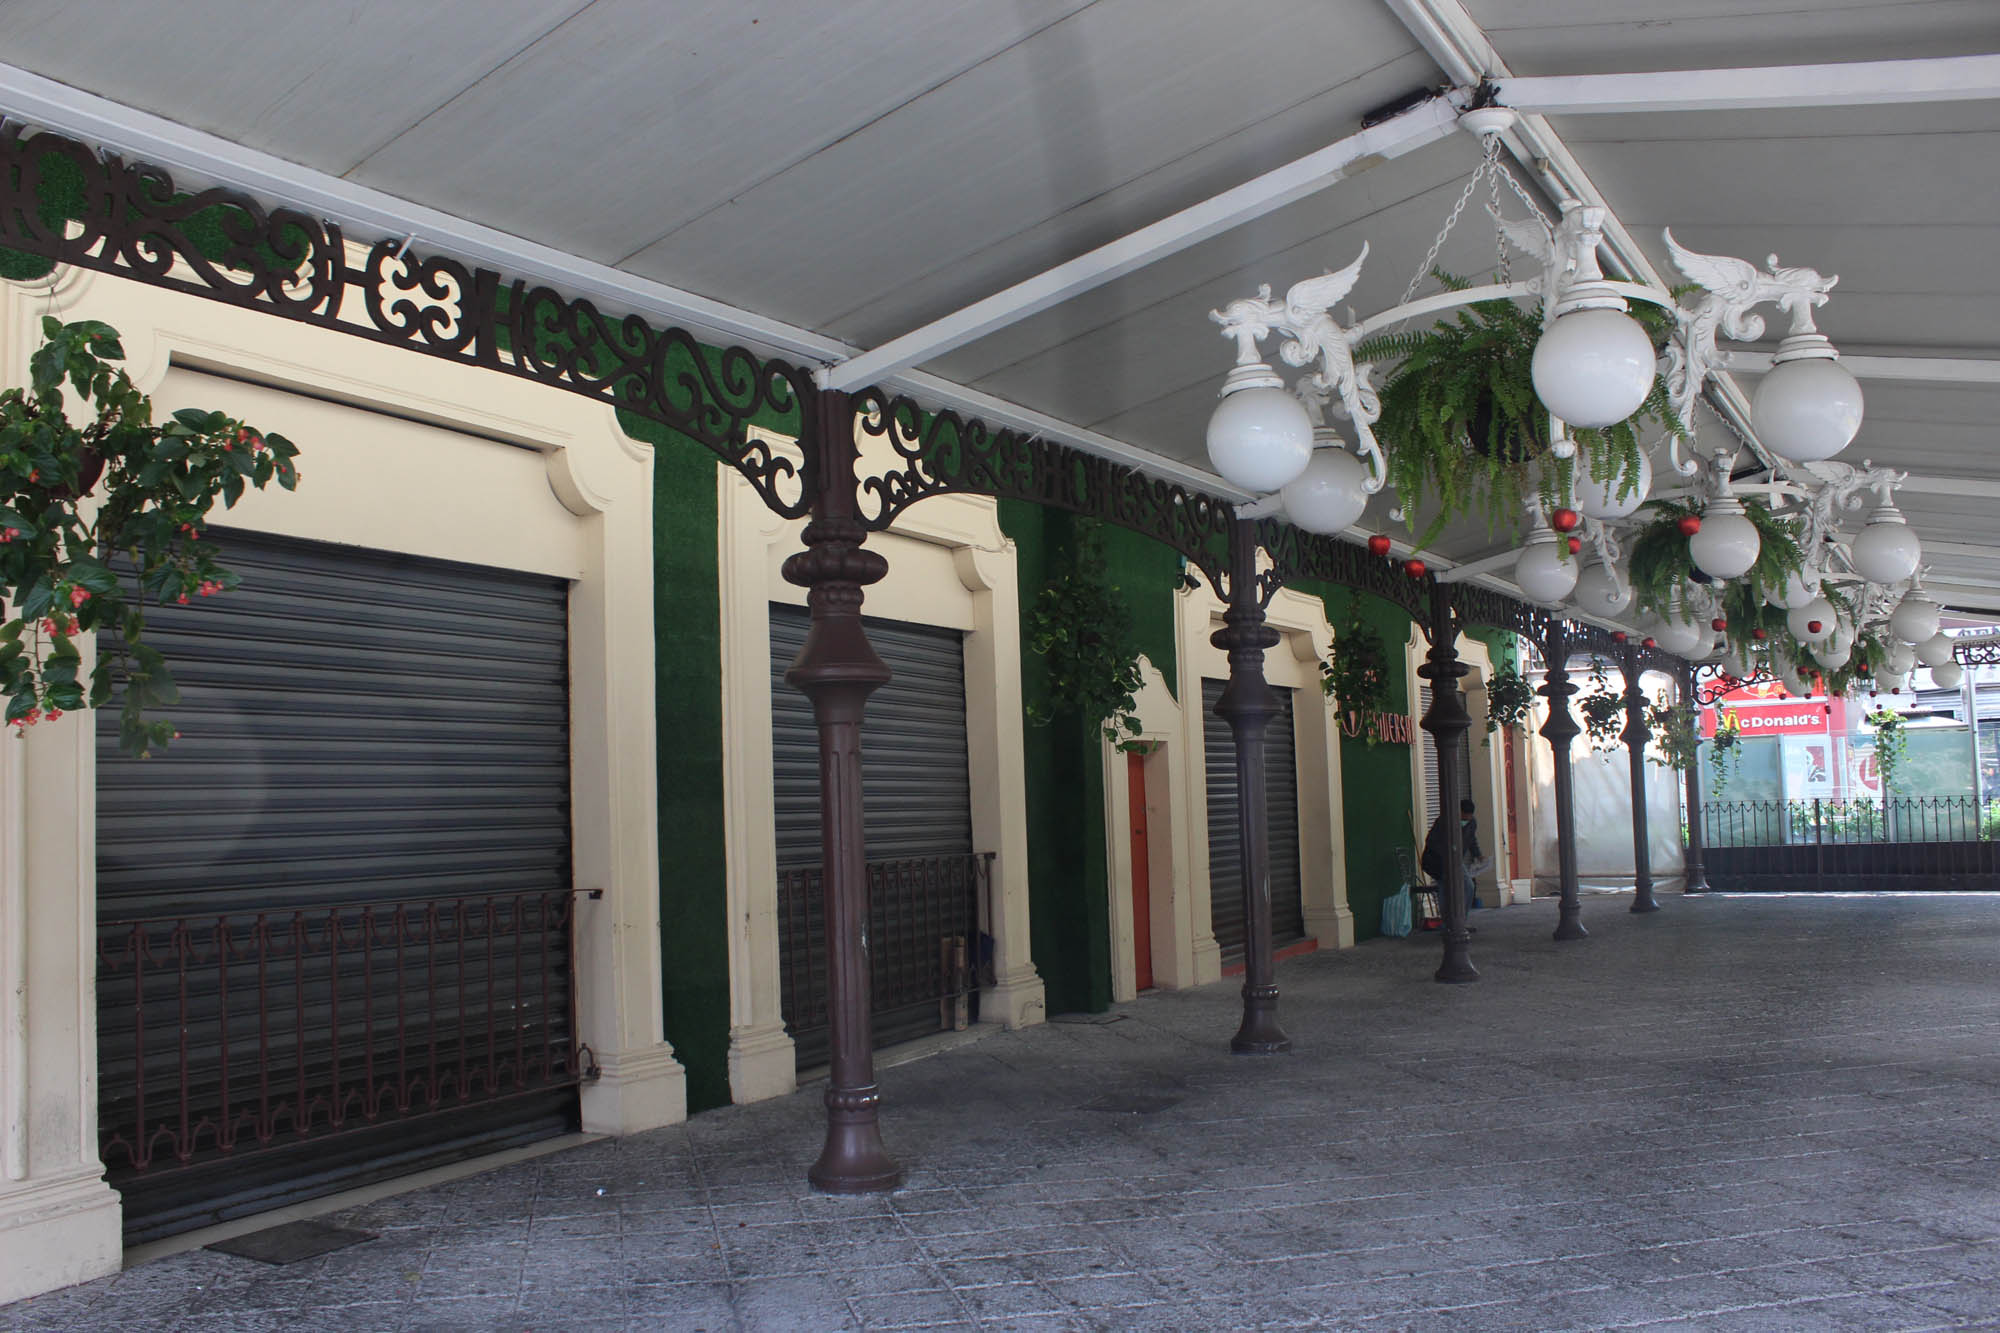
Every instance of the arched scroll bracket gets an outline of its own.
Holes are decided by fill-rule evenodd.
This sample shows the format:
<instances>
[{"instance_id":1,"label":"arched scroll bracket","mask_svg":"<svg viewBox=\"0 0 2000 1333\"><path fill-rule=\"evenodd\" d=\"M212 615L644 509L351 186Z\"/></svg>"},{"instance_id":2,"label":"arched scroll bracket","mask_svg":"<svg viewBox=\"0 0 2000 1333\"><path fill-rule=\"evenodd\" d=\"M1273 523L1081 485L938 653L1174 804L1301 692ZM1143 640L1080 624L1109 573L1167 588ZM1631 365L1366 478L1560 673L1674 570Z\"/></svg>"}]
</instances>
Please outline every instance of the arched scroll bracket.
<instances>
[{"instance_id":1,"label":"arched scroll bracket","mask_svg":"<svg viewBox=\"0 0 2000 1333\"><path fill-rule=\"evenodd\" d=\"M585 397L665 426L706 447L745 476L772 510L799 518L811 507L812 463L798 464L750 434L753 420L798 435L811 372L737 348L715 351L681 328L656 329L636 315L608 316L590 302L444 257L419 254L403 239L383 240L364 252L335 224L294 209L265 207L244 193L220 188L182 193L166 170L97 151L80 141L10 123L0 133L0 246L537 382Z\"/></svg>"},{"instance_id":2,"label":"arched scroll bracket","mask_svg":"<svg viewBox=\"0 0 2000 1333\"><path fill-rule=\"evenodd\" d=\"M891 470L861 479L862 521L870 530L884 530L909 506L934 495L960 493L1023 500L1106 521L1167 545L1202 573L1224 601L1228 600L1229 529L1235 511L1227 502L1147 474L1139 469L1021 432L993 427L950 411L927 411L913 400L871 387L854 394L855 414L862 436L885 440L897 460Z\"/></svg>"},{"instance_id":3,"label":"arched scroll bracket","mask_svg":"<svg viewBox=\"0 0 2000 1333\"><path fill-rule=\"evenodd\" d=\"M1398 561L1373 555L1362 546L1338 537L1312 534L1272 516L1258 522L1258 542L1270 556L1271 564L1260 576L1260 603L1266 606L1282 587L1304 580L1325 582L1372 594L1404 610L1416 621L1422 622L1428 617L1430 575L1412 579Z\"/></svg>"}]
</instances>

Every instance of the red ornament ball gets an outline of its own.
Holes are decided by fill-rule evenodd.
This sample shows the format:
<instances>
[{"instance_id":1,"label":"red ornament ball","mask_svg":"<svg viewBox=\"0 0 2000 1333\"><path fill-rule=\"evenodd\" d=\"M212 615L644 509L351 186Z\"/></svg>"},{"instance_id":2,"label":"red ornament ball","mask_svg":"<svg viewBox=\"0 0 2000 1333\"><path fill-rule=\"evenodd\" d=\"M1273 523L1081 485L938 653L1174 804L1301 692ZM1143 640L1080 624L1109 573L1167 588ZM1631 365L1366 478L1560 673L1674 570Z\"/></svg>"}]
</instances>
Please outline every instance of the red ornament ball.
<instances>
[{"instance_id":1,"label":"red ornament ball","mask_svg":"<svg viewBox=\"0 0 2000 1333\"><path fill-rule=\"evenodd\" d=\"M1752 635L1753 639L1760 642L1766 640L1768 636L1767 631L1760 627L1752 630Z\"/></svg>"},{"instance_id":2,"label":"red ornament ball","mask_svg":"<svg viewBox=\"0 0 2000 1333\"><path fill-rule=\"evenodd\" d=\"M1621 643L1627 642L1629 635L1623 630L1613 631L1612 637L1614 642Z\"/></svg>"},{"instance_id":3,"label":"red ornament ball","mask_svg":"<svg viewBox=\"0 0 2000 1333\"><path fill-rule=\"evenodd\" d=\"M1390 554L1392 546L1391 539L1383 534L1375 534L1368 537L1367 546L1371 554L1378 557L1384 557Z\"/></svg>"},{"instance_id":4,"label":"red ornament ball","mask_svg":"<svg viewBox=\"0 0 2000 1333\"><path fill-rule=\"evenodd\" d=\"M1815 619L1808 622L1808 632L1815 635L1819 634L1822 629L1822 621Z\"/></svg>"},{"instance_id":5,"label":"red ornament ball","mask_svg":"<svg viewBox=\"0 0 2000 1333\"><path fill-rule=\"evenodd\" d=\"M1407 576L1413 579L1420 579L1427 573L1427 566L1425 562L1419 559L1410 559L1404 562L1403 569Z\"/></svg>"},{"instance_id":6,"label":"red ornament ball","mask_svg":"<svg viewBox=\"0 0 2000 1333\"><path fill-rule=\"evenodd\" d=\"M1655 638L1648 636L1642 640L1642 648L1652 649L1657 647L1657 642Z\"/></svg>"},{"instance_id":7,"label":"red ornament ball","mask_svg":"<svg viewBox=\"0 0 2000 1333\"><path fill-rule=\"evenodd\" d=\"M1691 537L1699 532L1701 527L1701 520L1699 516L1693 515L1687 515L1680 518L1677 522L1677 529L1684 536Z\"/></svg>"},{"instance_id":8,"label":"red ornament ball","mask_svg":"<svg viewBox=\"0 0 2000 1333\"><path fill-rule=\"evenodd\" d=\"M1550 519L1551 526L1559 533L1567 533L1572 531L1580 524L1581 516L1575 509L1564 507L1555 510Z\"/></svg>"},{"instance_id":9,"label":"red ornament ball","mask_svg":"<svg viewBox=\"0 0 2000 1333\"><path fill-rule=\"evenodd\" d=\"M1717 632L1721 632L1726 630L1728 626L1728 622L1725 617L1718 616L1711 620L1711 629Z\"/></svg>"}]
</instances>

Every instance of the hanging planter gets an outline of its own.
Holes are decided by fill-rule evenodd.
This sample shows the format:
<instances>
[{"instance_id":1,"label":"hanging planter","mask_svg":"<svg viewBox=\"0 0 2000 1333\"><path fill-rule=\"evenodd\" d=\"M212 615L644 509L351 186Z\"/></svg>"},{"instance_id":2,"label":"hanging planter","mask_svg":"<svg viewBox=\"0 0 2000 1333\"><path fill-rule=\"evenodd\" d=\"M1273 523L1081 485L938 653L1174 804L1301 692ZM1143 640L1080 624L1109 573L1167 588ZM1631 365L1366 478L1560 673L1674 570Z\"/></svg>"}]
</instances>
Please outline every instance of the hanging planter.
<instances>
[{"instance_id":1,"label":"hanging planter","mask_svg":"<svg viewBox=\"0 0 2000 1333\"><path fill-rule=\"evenodd\" d=\"M1741 757L1741 738L1740 719L1734 710L1721 710L1716 731L1710 743L1710 769L1711 775L1710 798L1719 800L1723 797L1736 773Z\"/></svg>"},{"instance_id":2,"label":"hanging planter","mask_svg":"<svg viewBox=\"0 0 2000 1333\"><path fill-rule=\"evenodd\" d=\"M1635 603L1639 611L1666 616L1687 582L1713 583L1714 579L1698 570L1689 548L1689 537L1699 530L1704 505L1678 500L1655 500L1643 507L1653 517L1632 537L1629 569ZM1800 523L1775 516L1765 501L1754 497L1742 501L1743 515L1757 531L1759 542L1757 559L1739 581L1761 602L1767 590L1782 586L1786 577L1802 570L1805 558L1799 544ZM1739 620L1732 604L1729 614L1731 636L1736 635ZM1747 615L1741 620L1744 634L1753 627ZM1733 581L1724 587L1739 586Z\"/></svg>"},{"instance_id":3,"label":"hanging planter","mask_svg":"<svg viewBox=\"0 0 2000 1333\"><path fill-rule=\"evenodd\" d=\"M1654 762L1683 773L1695 763L1699 738L1693 703L1675 702L1668 693L1662 691L1645 708L1645 722L1652 734L1652 746L1660 755Z\"/></svg>"},{"instance_id":4,"label":"hanging planter","mask_svg":"<svg viewBox=\"0 0 2000 1333\"><path fill-rule=\"evenodd\" d=\"M1381 335L1364 341L1354 350L1357 361L1398 363L1380 392L1381 416L1373 430L1387 448L1389 476L1413 521L1418 507L1435 506L1418 545L1429 544L1453 518L1483 513L1491 530L1515 522L1530 495L1551 512L1567 503L1575 461L1550 457L1550 417L1535 391L1532 369L1535 349L1543 334L1540 313L1509 299L1477 302L1426 329ZM1618 499L1629 494L1642 480L1640 429L1649 422L1676 436L1681 428L1658 381L1634 415L1604 428L1571 430L1588 475ZM1633 312L1663 344L1672 318L1658 307L1642 306ZM1433 275L1449 291L1464 291L1471 283L1439 271Z\"/></svg>"},{"instance_id":5,"label":"hanging planter","mask_svg":"<svg viewBox=\"0 0 2000 1333\"><path fill-rule=\"evenodd\" d=\"M249 488L296 487L295 447L282 436L261 433L222 413L185 408L155 424L152 403L113 362L124 359L116 330L98 321L62 322L52 317L43 320L44 343L30 360L31 385L0 392L0 586L13 617L0 626L0 691L6 698L4 721L20 734L39 722L122 696L120 746L137 757L163 748L178 734L170 721L146 714L179 698L164 655L147 641L145 608L153 602L187 603L237 587L238 577L219 564L219 547L202 536L216 499L231 508ZM77 636L97 631L97 661L85 684ZM66 387L95 416L79 427L65 414Z\"/></svg>"},{"instance_id":6,"label":"hanging planter","mask_svg":"<svg viewBox=\"0 0 2000 1333\"><path fill-rule=\"evenodd\" d=\"M1503 665L1492 674L1486 685L1487 709L1486 728L1489 734L1501 728L1526 724L1535 695L1533 687L1527 679L1511 665Z\"/></svg>"},{"instance_id":7,"label":"hanging planter","mask_svg":"<svg viewBox=\"0 0 2000 1333\"><path fill-rule=\"evenodd\" d=\"M1615 748L1622 743L1621 733L1626 720L1624 695L1610 687L1603 660L1594 658L1589 675L1593 689L1577 698L1577 710L1594 750L1602 751Z\"/></svg>"},{"instance_id":8,"label":"hanging planter","mask_svg":"<svg viewBox=\"0 0 2000 1333\"><path fill-rule=\"evenodd\" d=\"M1389 680L1389 655L1383 640L1363 618L1358 595L1350 594L1344 622L1335 635L1329 657L1320 663L1323 691L1345 713L1359 716L1362 723L1361 737L1370 746L1379 740L1376 718L1390 711Z\"/></svg>"}]
</instances>

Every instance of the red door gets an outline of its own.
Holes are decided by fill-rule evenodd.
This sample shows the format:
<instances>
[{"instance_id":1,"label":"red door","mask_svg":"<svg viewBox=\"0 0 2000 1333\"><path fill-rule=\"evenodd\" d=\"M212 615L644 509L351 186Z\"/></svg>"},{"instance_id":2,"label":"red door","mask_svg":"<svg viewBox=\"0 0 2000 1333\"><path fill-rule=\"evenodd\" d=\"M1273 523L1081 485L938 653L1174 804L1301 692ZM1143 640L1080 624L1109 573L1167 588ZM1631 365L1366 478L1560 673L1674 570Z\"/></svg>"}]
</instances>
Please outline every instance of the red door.
<instances>
[{"instance_id":1,"label":"red door","mask_svg":"<svg viewBox=\"0 0 2000 1333\"><path fill-rule=\"evenodd\" d=\"M1136 988L1141 991L1154 988L1153 971L1149 877L1150 863L1146 811L1144 755L1128 753L1129 820L1131 828L1132 916L1134 927Z\"/></svg>"}]
</instances>

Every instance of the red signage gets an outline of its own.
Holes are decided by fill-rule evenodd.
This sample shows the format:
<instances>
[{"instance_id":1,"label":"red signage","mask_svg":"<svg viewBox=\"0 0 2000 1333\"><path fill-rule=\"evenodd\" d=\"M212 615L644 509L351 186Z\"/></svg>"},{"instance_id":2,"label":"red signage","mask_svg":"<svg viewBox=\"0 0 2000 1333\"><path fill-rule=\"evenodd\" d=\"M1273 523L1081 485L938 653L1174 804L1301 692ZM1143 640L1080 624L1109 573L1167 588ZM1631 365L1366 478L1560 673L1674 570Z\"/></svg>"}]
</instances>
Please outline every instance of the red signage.
<instances>
[{"instance_id":1,"label":"red signage","mask_svg":"<svg viewBox=\"0 0 2000 1333\"><path fill-rule=\"evenodd\" d=\"M1741 736L1746 739L1760 736L1844 734L1846 729L1845 700L1783 698L1772 696L1738 699L1725 695L1716 708L1702 710L1701 731L1703 738L1713 738L1721 714L1732 715Z\"/></svg>"},{"instance_id":2,"label":"red signage","mask_svg":"<svg viewBox=\"0 0 2000 1333\"><path fill-rule=\"evenodd\" d=\"M1370 712L1364 717L1359 711L1347 711L1342 718L1342 729L1347 736L1360 739L1365 729L1375 740L1401 744L1411 744L1414 738L1414 729L1410 715L1384 712Z\"/></svg>"}]
</instances>

